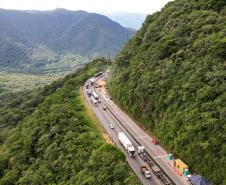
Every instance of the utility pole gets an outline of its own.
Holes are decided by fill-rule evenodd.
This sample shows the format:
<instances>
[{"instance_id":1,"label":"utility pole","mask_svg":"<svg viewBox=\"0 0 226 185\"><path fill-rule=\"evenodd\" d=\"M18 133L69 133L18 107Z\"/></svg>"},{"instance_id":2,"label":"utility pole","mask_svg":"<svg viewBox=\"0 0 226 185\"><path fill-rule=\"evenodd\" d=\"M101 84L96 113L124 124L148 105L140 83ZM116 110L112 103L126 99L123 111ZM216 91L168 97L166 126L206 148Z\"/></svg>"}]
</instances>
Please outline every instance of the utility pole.
<instances>
[{"instance_id":1,"label":"utility pole","mask_svg":"<svg viewBox=\"0 0 226 185\"><path fill-rule=\"evenodd\" d=\"M110 61L110 53L108 53L107 66L107 68Z\"/></svg>"}]
</instances>

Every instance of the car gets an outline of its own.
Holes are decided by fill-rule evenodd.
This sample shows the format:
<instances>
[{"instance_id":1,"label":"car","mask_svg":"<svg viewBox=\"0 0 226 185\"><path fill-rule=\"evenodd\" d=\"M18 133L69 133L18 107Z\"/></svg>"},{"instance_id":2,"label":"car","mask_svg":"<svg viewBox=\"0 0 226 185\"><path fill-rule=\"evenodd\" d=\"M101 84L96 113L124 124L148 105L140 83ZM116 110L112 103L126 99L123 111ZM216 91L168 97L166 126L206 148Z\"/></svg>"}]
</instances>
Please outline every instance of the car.
<instances>
[{"instance_id":1,"label":"car","mask_svg":"<svg viewBox=\"0 0 226 185\"><path fill-rule=\"evenodd\" d=\"M88 97L91 97L91 93L92 92L88 91L87 92Z\"/></svg>"},{"instance_id":2,"label":"car","mask_svg":"<svg viewBox=\"0 0 226 185\"><path fill-rule=\"evenodd\" d=\"M157 146L158 142L157 140L153 138L151 141L155 146L156 144Z\"/></svg>"},{"instance_id":3,"label":"car","mask_svg":"<svg viewBox=\"0 0 226 185\"><path fill-rule=\"evenodd\" d=\"M152 178L151 177L151 174L147 167L145 166L141 166L141 171L144 176L148 179Z\"/></svg>"},{"instance_id":4,"label":"car","mask_svg":"<svg viewBox=\"0 0 226 185\"><path fill-rule=\"evenodd\" d=\"M114 129L114 127L112 123L109 124L109 125L111 129Z\"/></svg>"},{"instance_id":5,"label":"car","mask_svg":"<svg viewBox=\"0 0 226 185\"><path fill-rule=\"evenodd\" d=\"M98 103L101 103L101 101L102 100L98 99Z\"/></svg>"},{"instance_id":6,"label":"car","mask_svg":"<svg viewBox=\"0 0 226 185\"><path fill-rule=\"evenodd\" d=\"M106 110L106 106L103 106L103 110Z\"/></svg>"},{"instance_id":7,"label":"car","mask_svg":"<svg viewBox=\"0 0 226 185\"><path fill-rule=\"evenodd\" d=\"M187 175L186 174L185 179L190 182L191 175Z\"/></svg>"}]
</instances>

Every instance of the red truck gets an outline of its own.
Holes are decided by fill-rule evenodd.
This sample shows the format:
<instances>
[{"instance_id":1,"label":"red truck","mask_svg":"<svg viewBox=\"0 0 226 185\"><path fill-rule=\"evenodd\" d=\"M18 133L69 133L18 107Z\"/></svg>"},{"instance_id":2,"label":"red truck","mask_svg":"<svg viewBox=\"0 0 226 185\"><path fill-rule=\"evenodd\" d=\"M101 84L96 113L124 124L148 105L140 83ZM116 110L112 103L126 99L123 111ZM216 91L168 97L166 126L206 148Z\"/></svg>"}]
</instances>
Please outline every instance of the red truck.
<instances>
[{"instance_id":1,"label":"red truck","mask_svg":"<svg viewBox=\"0 0 226 185\"><path fill-rule=\"evenodd\" d=\"M151 174L147 167L145 166L141 166L141 171L142 173L147 179L151 178Z\"/></svg>"}]
</instances>

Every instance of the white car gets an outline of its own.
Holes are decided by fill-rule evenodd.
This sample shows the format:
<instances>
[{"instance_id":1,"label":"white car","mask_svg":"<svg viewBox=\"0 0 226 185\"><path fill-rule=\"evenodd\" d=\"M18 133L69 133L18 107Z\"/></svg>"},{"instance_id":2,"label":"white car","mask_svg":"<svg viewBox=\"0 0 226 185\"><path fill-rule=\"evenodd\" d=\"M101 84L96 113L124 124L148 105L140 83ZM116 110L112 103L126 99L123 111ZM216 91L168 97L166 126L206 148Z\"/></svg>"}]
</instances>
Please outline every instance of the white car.
<instances>
[{"instance_id":1,"label":"white car","mask_svg":"<svg viewBox=\"0 0 226 185\"><path fill-rule=\"evenodd\" d=\"M109 125L111 129L114 129L114 127L112 123L109 124Z\"/></svg>"}]
</instances>

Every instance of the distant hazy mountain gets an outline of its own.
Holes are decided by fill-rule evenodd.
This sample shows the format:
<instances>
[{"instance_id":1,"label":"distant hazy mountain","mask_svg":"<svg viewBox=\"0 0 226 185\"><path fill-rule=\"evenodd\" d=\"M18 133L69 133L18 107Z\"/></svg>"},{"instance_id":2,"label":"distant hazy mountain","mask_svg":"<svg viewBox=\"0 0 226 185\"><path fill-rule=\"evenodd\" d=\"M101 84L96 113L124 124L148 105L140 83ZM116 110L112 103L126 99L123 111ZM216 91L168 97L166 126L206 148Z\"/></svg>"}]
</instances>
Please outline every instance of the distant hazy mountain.
<instances>
[{"instance_id":1,"label":"distant hazy mountain","mask_svg":"<svg viewBox=\"0 0 226 185\"><path fill-rule=\"evenodd\" d=\"M13 67L17 68L19 66L23 68L23 65L26 64L26 67L31 65L42 66L49 62L56 62L60 56L70 53L71 54L86 56L107 56L110 52L111 56L115 56L122 46L127 41L127 37L131 37L134 32L130 29L125 28L105 16L97 14L85 12L86 11L70 11L63 9L57 9L53 11L21 11L0 9L0 68L5 67L9 68Z\"/></svg>"},{"instance_id":2,"label":"distant hazy mountain","mask_svg":"<svg viewBox=\"0 0 226 185\"><path fill-rule=\"evenodd\" d=\"M132 28L137 30L138 29L142 26L142 24L144 21L147 15L148 14L136 13L119 12L114 12L116 13L108 13L104 14L106 15L113 20L119 23L123 26Z\"/></svg>"}]
</instances>

